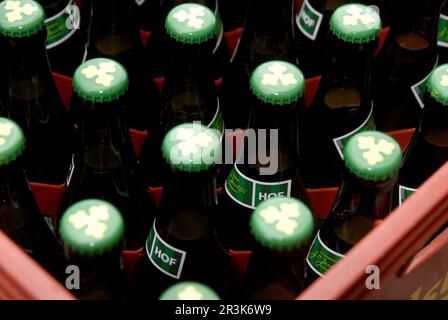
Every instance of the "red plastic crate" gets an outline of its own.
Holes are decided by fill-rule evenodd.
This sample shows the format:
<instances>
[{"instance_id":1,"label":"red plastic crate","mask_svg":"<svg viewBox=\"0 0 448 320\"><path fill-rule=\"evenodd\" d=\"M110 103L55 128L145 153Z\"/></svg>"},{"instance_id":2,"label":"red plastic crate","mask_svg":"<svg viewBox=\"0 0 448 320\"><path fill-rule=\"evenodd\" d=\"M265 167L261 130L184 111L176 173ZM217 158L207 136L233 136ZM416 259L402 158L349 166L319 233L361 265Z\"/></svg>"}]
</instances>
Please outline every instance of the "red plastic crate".
<instances>
[{"instance_id":1,"label":"red plastic crate","mask_svg":"<svg viewBox=\"0 0 448 320\"><path fill-rule=\"evenodd\" d=\"M419 250L448 219L448 163L399 208L377 227L326 274L297 298L300 299L356 299L447 298L448 290L448 230L446 230L427 246ZM4 235L0 231L0 299L73 299L73 296L53 279ZM32 183L33 192L43 213L53 216L57 214L63 192L65 186L54 186ZM338 188L307 190L316 219L324 219L329 212ZM381 291L366 290L365 281L366 277L365 268L370 265L377 265L382 273ZM72 91L71 78L55 74L56 83L66 107L69 107ZM244 275L251 252L230 252L233 261L240 279ZM145 254L141 251L131 252L124 253L126 271L130 276L137 261ZM140 152L141 146L148 133L130 129L131 137L137 156ZM320 78L308 79L305 101L308 107L316 92ZM403 130L391 133L405 150L414 130ZM231 52L237 42L242 29L237 29L226 33L226 39ZM155 203L159 204L162 188L154 188L149 191ZM146 42L151 33L142 33L143 40ZM163 84L163 79L156 79L159 89ZM382 44L387 30L382 33Z\"/></svg>"}]
</instances>

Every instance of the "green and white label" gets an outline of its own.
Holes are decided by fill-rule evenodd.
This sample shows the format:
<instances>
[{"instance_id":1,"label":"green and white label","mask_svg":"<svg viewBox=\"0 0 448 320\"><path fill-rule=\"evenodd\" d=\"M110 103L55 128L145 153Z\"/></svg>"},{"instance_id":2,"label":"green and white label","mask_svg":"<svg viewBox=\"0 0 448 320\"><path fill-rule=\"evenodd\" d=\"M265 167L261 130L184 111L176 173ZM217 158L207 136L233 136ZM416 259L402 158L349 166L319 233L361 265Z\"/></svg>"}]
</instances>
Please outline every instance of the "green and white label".
<instances>
[{"instance_id":1,"label":"green and white label","mask_svg":"<svg viewBox=\"0 0 448 320\"><path fill-rule=\"evenodd\" d=\"M417 189L405 187L405 186L400 185L399 188L399 205L401 206L404 201L408 198L415 192L417 191Z\"/></svg>"},{"instance_id":2,"label":"green and white label","mask_svg":"<svg viewBox=\"0 0 448 320\"><path fill-rule=\"evenodd\" d=\"M305 0L299 12L296 16L296 22L299 29L305 36L314 41L317 37L323 18L323 14L314 9L310 4L308 0Z\"/></svg>"},{"instance_id":3,"label":"green and white label","mask_svg":"<svg viewBox=\"0 0 448 320\"><path fill-rule=\"evenodd\" d=\"M80 26L80 11L78 7L74 4L73 0L71 0L68 6L63 10L59 13L49 18L45 21L46 23L47 35L46 44L47 50L58 46L69 39L76 31Z\"/></svg>"},{"instance_id":4,"label":"green and white label","mask_svg":"<svg viewBox=\"0 0 448 320\"><path fill-rule=\"evenodd\" d=\"M428 74L426 77L411 87L411 90L415 97L418 103L423 110L424 107L424 96L426 92L427 84L427 82L434 69L437 67L439 58L438 55L433 69Z\"/></svg>"},{"instance_id":5,"label":"green and white label","mask_svg":"<svg viewBox=\"0 0 448 320\"><path fill-rule=\"evenodd\" d=\"M334 138L333 141L340 156L342 160L343 158L343 151L346 144L347 144L351 137L360 132L374 130L376 128L373 115L373 104L372 102L371 109L368 116L364 122L357 128L349 133L337 138Z\"/></svg>"},{"instance_id":6,"label":"green and white label","mask_svg":"<svg viewBox=\"0 0 448 320\"><path fill-rule=\"evenodd\" d=\"M150 260L156 268L165 274L171 277L176 279L180 279L186 256L187 252L178 249L172 246L163 240L159 235L156 230L155 225L155 221L152 229L146 243L146 251Z\"/></svg>"},{"instance_id":7,"label":"green and white label","mask_svg":"<svg viewBox=\"0 0 448 320\"><path fill-rule=\"evenodd\" d=\"M216 112L212 120L207 127L211 129L213 129L218 130L221 134L221 140L224 134L225 124L224 126L224 121L220 107L219 99L218 99Z\"/></svg>"},{"instance_id":8,"label":"green and white label","mask_svg":"<svg viewBox=\"0 0 448 320\"><path fill-rule=\"evenodd\" d=\"M332 250L325 245L322 241L320 237L320 232L319 230L311 246L310 250L306 259L308 265L314 272L320 276L322 276L338 261L344 257L344 255Z\"/></svg>"},{"instance_id":9,"label":"green and white label","mask_svg":"<svg viewBox=\"0 0 448 320\"><path fill-rule=\"evenodd\" d=\"M236 165L235 165L225 183L225 189L230 198L237 203L247 208L254 209L263 201L272 198L289 197L291 192L291 186L292 180L270 183L257 181L242 174Z\"/></svg>"},{"instance_id":10,"label":"green and white label","mask_svg":"<svg viewBox=\"0 0 448 320\"><path fill-rule=\"evenodd\" d=\"M439 46L448 48L448 16L441 14L440 16L438 34L438 44Z\"/></svg>"}]
</instances>

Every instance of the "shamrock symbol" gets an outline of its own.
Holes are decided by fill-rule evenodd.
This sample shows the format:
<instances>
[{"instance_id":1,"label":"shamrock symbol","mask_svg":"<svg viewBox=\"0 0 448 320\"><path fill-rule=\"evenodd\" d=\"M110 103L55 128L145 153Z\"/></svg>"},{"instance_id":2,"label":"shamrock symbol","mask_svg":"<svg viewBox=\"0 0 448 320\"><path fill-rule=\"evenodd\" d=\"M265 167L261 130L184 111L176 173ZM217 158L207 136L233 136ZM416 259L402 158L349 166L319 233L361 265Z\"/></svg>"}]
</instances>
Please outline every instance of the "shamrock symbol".
<instances>
[{"instance_id":1,"label":"shamrock symbol","mask_svg":"<svg viewBox=\"0 0 448 320\"><path fill-rule=\"evenodd\" d=\"M193 129L180 128L177 133L175 138L178 141L182 141L178 145L182 156L186 156L190 155L195 154L199 151L199 147L204 148L208 147L213 141L213 139L208 133L204 132L197 132Z\"/></svg>"},{"instance_id":2,"label":"shamrock symbol","mask_svg":"<svg viewBox=\"0 0 448 320\"><path fill-rule=\"evenodd\" d=\"M110 86L115 77L110 73L115 73L117 69L116 68L116 63L112 61L108 62L101 62L99 65L99 70L97 66L91 65L81 70L81 73L88 79L96 78L95 82L102 85L106 87Z\"/></svg>"},{"instance_id":3,"label":"shamrock symbol","mask_svg":"<svg viewBox=\"0 0 448 320\"><path fill-rule=\"evenodd\" d=\"M280 205L280 210L275 206L272 205L261 211L260 213L266 223L271 224L276 224L275 226L276 230L283 233L287 235L292 235L295 230L298 226L298 222L296 220L300 215L299 205L294 203L284 203Z\"/></svg>"},{"instance_id":4,"label":"shamrock symbol","mask_svg":"<svg viewBox=\"0 0 448 320\"><path fill-rule=\"evenodd\" d=\"M90 207L89 212L82 210L77 211L77 212L69 217L69 222L77 229L84 229L85 236L86 235L96 239L102 239L109 226L103 221L107 221L109 218L108 206L104 205L99 206L94 206Z\"/></svg>"},{"instance_id":5,"label":"shamrock symbol","mask_svg":"<svg viewBox=\"0 0 448 320\"><path fill-rule=\"evenodd\" d=\"M204 23L204 19L198 18L199 17L204 16L205 14L204 8L197 6L191 6L188 10L189 12L183 9L181 9L174 14L173 13L173 17L177 19L179 22L183 22L187 21L188 26L196 29L200 29Z\"/></svg>"},{"instance_id":6,"label":"shamrock symbol","mask_svg":"<svg viewBox=\"0 0 448 320\"><path fill-rule=\"evenodd\" d=\"M297 83L297 79L295 77L292 73L284 73L288 70L286 66L280 63L275 62L267 69L271 72L269 73L265 73L263 76L262 83L265 85L277 86L279 82L284 86L286 86L293 85Z\"/></svg>"},{"instance_id":7,"label":"shamrock symbol","mask_svg":"<svg viewBox=\"0 0 448 320\"><path fill-rule=\"evenodd\" d=\"M355 5L351 5L346 9L346 13L350 14L348 15L344 15L343 18L343 24L349 26L349 25L353 26L357 26L359 21L363 24L369 28L373 28L377 25L377 21L372 14L373 13L368 12L363 8Z\"/></svg>"},{"instance_id":8,"label":"shamrock symbol","mask_svg":"<svg viewBox=\"0 0 448 320\"><path fill-rule=\"evenodd\" d=\"M362 150L368 150L363 153L363 158L367 160L368 164L373 165L384 161L384 155L391 155L396 147L394 144L384 139L380 139L377 144L374 137L369 136L367 137L358 137L358 147Z\"/></svg>"},{"instance_id":9,"label":"shamrock symbol","mask_svg":"<svg viewBox=\"0 0 448 320\"><path fill-rule=\"evenodd\" d=\"M6 18L7 18L9 22L13 22L22 20L23 19L23 15L21 14L24 14L28 16L32 15L34 12L38 10L38 8L34 5L30 3L28 3L22 6L22 2L20 1L6 1L5 11L6 10L10 12L6 13Z\"/></svg>"},{"instance_id":10,"label":"shamrock symbol","mask_svg":"<svg viewBox=\"0 0 448 320\"><path fill-rule=\"evenodd\" d=\"M441 77L441 81L440 84L445 87L448 86L448 70L447 68L446 71L447 74L446 74Z\"/></svg>"},{"instance_id":11,"label":"shamrock symbol","mask_svg":"<svg viewBox=\"0 0 448 320\"><path fill-rule=\"evenodd\" d=\"M203 296L204 295L195 288L196 287L190 286L186 286L182 291L178 293L178 296L179 300L202 300Z\"/></svg>"},{"instance_id":12,"label":"shamrock symbol","mask_svg":"<svg viewBox=\"0 0 448 320\"><path fill-rule=\"evenodd\" d=\"M7 123L0 123L0 146L4 145L6 143L6 139L3 137L7 137L11 135L13 127L11 124Z\"/></svg>"}]
</instances>

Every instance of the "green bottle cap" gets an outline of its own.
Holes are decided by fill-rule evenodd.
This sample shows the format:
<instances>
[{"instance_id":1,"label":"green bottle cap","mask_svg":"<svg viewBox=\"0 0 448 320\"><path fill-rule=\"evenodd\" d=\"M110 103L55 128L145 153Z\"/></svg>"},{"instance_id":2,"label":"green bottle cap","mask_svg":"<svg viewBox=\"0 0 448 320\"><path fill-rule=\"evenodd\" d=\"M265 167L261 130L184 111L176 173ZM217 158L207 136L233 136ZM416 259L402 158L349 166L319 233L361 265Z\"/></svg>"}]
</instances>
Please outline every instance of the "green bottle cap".
<instances>
[{"instance_id":1,"label":"green bottle cap","mask_svg":"<svg viewBox=\"0 0 448 320\"><path fill-rule=\"evenodd\" d=\"M381 30L382 23L379 14L371 7L365 5L354 3L353 3L340 6L333 14L330 21L330 28L335 36L344 41L347 42L360 44L369 42L378 38Z\"/></svg>"},{"instance_id":2,"label":"green bottle cap","mask_svg":"<svg viewBox=\"0 0 448 320\"><path fill-rule=\"evenodd\" d=\"M163 292L159 299L160 300L220 300L220 298L214 290L207 286L203 284L196 282L188 281L184 281L173 285Z\"/></svg>"},{"instance_id":3,"label":"green bottle cap","mask_svg":"<svg viewBox=\"0 0 448 320\"><path fill-rule=\"evenodd\" d=\"M100 103L106 103L116 100L126 92L129 84L127 71L121 64L113 60L104 58L95 58L87 61L79 66L75 72L73 80L74 91L82 98L89 101Z\"/></svg>"},{"instance_id":4,"label":"green bottle cap","mask_svg":"<svg viewBox=\"0 0 448 320\"><path fill-rule=\"evenodd\" d=\"M294 103L301 97L302 97L305 91L305 80L302 72L293 64L283 61L269 61L258 66L253 73L250 80L250 84L252 92L259 99L265 103L276 105L282 105Z\"/></svg>"},{"instance_id":5,"label":"green bottle cap","mask_svg":"<svg viewBox=\"0 0 448 320\"><path fill-rule=\"evenodd\" d=\"M208 128L198 123L186 123L177 126L169 131L164 138L162 145L162 152L163 156L170 165L181 171L192 172L198 172L206 170L216 163L221 151L220 134L218 130Z\"/></svg>"},{"instance_id":6,"label":"green bottle cap","mask_svg":"<svg viewBox=\"0 0 448 320\"><path fill-rule=\"evenodd\" d=\"M252 214L250 222L251 231L257 241L263 246L272 250L285 251L290 251L298 248L307 243L312 235L314 228L314 219L310 210L305 204L298 200L293 198L282 197L280 198L274 198L266 200L259 204Z\"/></svg>"},{"instance_id":7,"label":"green bottle cap","mask_svg":"<svg viewBox=\"0 0 448 320\"><path fill-rule=\"evenodd\" d=\"M21 154L25 147L25 137L23 132L19 125L13 121L9 119L5 118L0 118L0 166L6 165L12 161L16 160L19 155Z\"/></svg>"},{"instance_id":8,"label":"green bottle cap","mask_svg":"<svg viewBox=\"0 0 448 320\"><path fill-rule=\"evenodd\" d=\"M124 222L121 214L116 207L106 201L94 199L88 199L76 203L67 209L63 215L60 224L60 232L61 238L66 246L74 252L84 255L100 255L108 252L120 245L124 236Z\"/></svg>"},{"instance_id":9,"label":"green bottle cap","mask_svg":"<svg viewBox=\"0 0 448 320\"><path fill-rule=\"evenodd\" d=\"M400 167L402 160L402 153L399 144L390 136L384 133L376 131L366 131L354 135L349 141L343 150L345 163L346 167L359 178L369 181L384 181L393 177Z\"/></svg>"},{"instance_id":10,"label":"green bottle cap","mask_svg":"<svg viewBox=\"0 0 448 320\"><path fill-rule=\"evenodd\" d=\"M438 102L444 105L448 105L448 64L443 64L435 69L432 73L427 83L427 87L430 94L432 98L433 98Z\"/></svg>"},{"instance_id":11,"label":"green bottle cap","mask_svg":"<svg viewBox=\"0 0 448 320\"><path fill-rule=\"evenodd\" d=\"M45 23L45 13L40 4L35 1L29 0L5 0L0 5L0 33L6 36L17 38L27 37L36 33L41 30Z\"/></svg>"},{"instance_id":12,"label":"green bottle cap","mask_svg":"<svg viewBox=\"0 0 448 320\"><path fill-rule=\"evenodd\" d=\"M172 9L167 16L165 24L166 30L169 35L177 41L190 44L200 44L216 36L218 30L216 24L217 24L217 20L213 12L205 6L192 3L186 3L177 6Z\"/></svg>"}]
</instances>

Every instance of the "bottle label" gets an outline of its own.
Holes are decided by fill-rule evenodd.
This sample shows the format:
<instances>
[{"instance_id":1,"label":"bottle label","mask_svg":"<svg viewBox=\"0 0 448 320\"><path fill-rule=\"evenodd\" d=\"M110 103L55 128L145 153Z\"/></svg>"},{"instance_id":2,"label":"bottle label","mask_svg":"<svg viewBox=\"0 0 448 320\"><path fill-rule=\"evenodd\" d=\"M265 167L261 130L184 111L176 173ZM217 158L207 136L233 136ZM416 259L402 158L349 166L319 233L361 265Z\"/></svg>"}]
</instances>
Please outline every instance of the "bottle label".
<instances>
[{"instance_id":1,"label":"bottle label","mask_svg":"<svg viewBox=\"0 0 448 320\"><path fill-rule=\"evenodd\" d=\"M327 247L322 241L320 237L320 232L319 230L312 244L309 252L306 259L308 265L314 272L320 276L322 276L338 261L344 257L344 255L334 251Z\"/></svg>"},{"instance_id":2,"label":"bottle label","mask_svg":"<svg viewBox=\"0 0 448 320\"><path fill-rule=\"evenodd\" d=\"M291 193L291 186L292 180L288 180L279 182L269 183L257 181L250 178L241 173L235 164L230 174L225 183L225 189L230 198L237 203L247 208L254 209L263 201L272 198L285 197L289 197Z\"/></svg>"},{"instance_id":3,"label":"bottle label","mask_svg":"<svg viewBox=\"0 0 448 320\"><path fill-rule=\"evenodd\" d=\"M323 18L323 14L314 9L310 4L308 0L305 0L299 12L296 16L296 23L299 29L305 36L314 41L317 37Z\"/></svg>"},{"instance_id":4,"label":"bottle label","mask_svg":"<svg viewBox=\"0 0 448 320\"><path fill-rule=\"evenodd\" d=\"M415 97L418 103L423 110L424 107L424 96L426 92L427 84L427 82L432 72L436 67L437 67L439 58L438 55L433 70L430 71L426 77L411 87L411 90Z\"/></svg>"},{"instance_id":5,"label":"bottle label","mask_svg":"<svg viewBox=\"0 0 448 320\"><path fill-rule=\"evenodd\" d=\"M348 142L352 136L360 132L371 130L375 130L375 124L373 114L373 103L372 101L371 109L368 116L364 122L357 128L349 133L346 134L340 137L333 139L334 143L339 154L342 159L343 159L343 151L345 146Z\"/></svg>"},{"instance_id":6,"label":"bottle label","mask_svg":"<svg viewBox=\"0 0 448 320\"><path fill-rule=\"evenodd\" d=\"M155 224L156 222L154 221L153 227L147 240L146 245L146 251L150 260L156 268L165 274L171 277L176 279L180 279L186 256L187 252L178 249L165 242L159 235L156 230Z\"/></svg>"},{"instance_id":7,"label":"bottle label","mask_svg":"<svg viewBox=\"0 0 448 320\"><path fill-rule=\"evenodd\" d=\"M438 34L438 44L439 46L448 48L448 16L441 14L440 16Z\"/></svg>"},{"instance_id":8,"label":"bottle label","mask_svg":"<svg viewBox=\"0 0 448 320\"><path fill-rule=\"evenodd\" d=\"M224 134L225 124L224 126L224 121L220 107L219 99L218 99L216 112L211 122L209 123L208 128L218 130L221 134L221 140Z\"/></svg>"},{"instance_id":9,"label":"bottle label","mask_svg":"<svg viewBox=\"0 0 448 320\"><path fill-rule=\"evenodd\" d=\"M47 49L50 49L54 47L58 46L68 40L80 27L80 9L75 5L73 0L71 0L68 6L63 10L59 13L49 18L45 21L46 23L47 34L46 45Z\"/></svg>"},{"instance_id":10,"label":"bottle label","mask_svg":"<svg viewBox=\"0 0 448 320\"><path fill-rule=\"evenodd\" d=\"M403 186L400 185L399 188L399 205L401 206L403 202L413 194L413 193L417 191L417 189L410 188Z\"/></svg>"}]
</instances>

